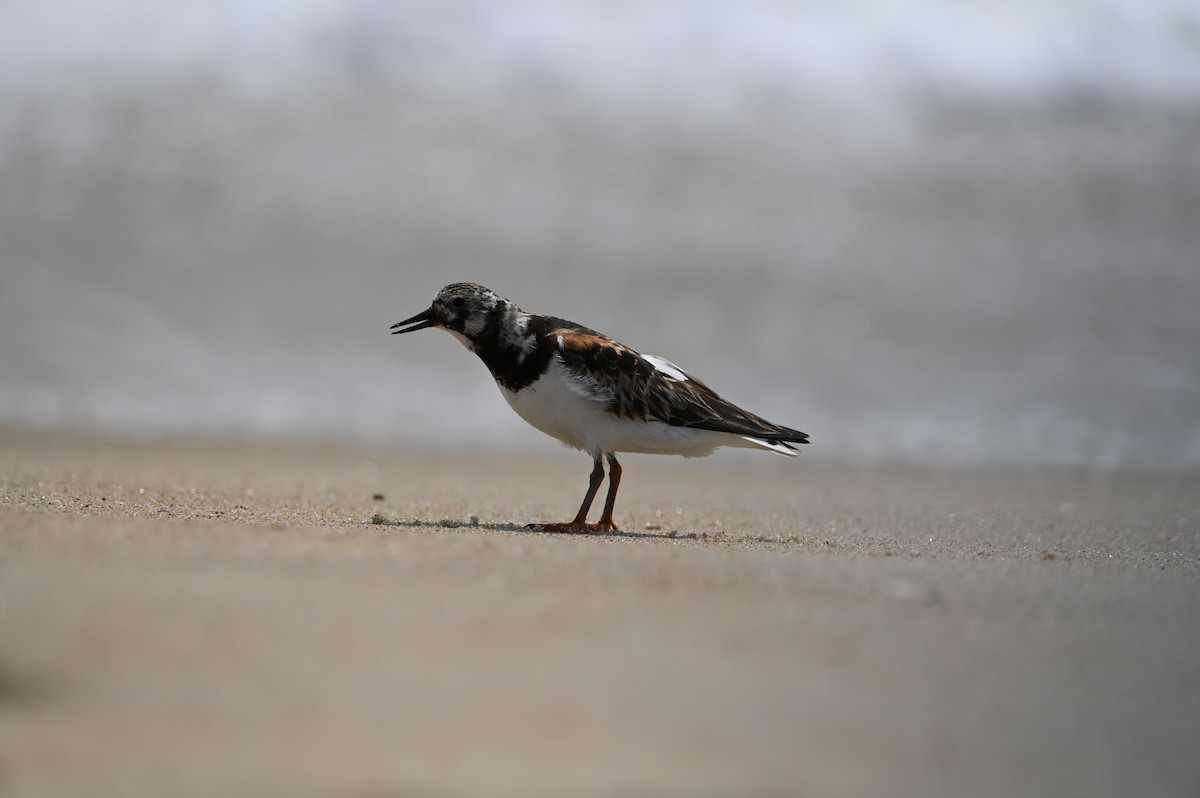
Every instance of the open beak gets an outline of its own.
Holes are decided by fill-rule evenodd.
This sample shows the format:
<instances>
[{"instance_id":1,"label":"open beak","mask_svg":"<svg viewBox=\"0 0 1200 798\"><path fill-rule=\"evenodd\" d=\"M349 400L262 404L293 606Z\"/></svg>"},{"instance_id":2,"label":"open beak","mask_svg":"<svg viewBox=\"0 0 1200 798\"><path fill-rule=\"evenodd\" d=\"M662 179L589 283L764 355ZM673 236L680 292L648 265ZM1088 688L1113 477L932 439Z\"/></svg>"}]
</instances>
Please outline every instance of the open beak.
<instances>
[{"instance_id":1,"label":"open beak","mask_svg":"<svg viewBox=\"0 0 1200 798\"><path fill-rule=\"evenodd\" d=\"M410 318L392 325L391 330L393 334L399 334L406 333L434 326L439 326L442 322L432 307L422 312L417 314Z\"/></svg>"}]
</instances>

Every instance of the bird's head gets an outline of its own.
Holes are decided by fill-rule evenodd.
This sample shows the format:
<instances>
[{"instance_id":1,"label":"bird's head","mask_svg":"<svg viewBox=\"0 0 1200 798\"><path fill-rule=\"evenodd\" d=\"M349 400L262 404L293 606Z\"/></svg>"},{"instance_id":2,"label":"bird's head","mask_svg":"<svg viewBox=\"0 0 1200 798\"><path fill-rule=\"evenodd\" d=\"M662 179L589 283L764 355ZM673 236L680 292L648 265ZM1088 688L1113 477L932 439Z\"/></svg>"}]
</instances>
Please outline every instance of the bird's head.
<instances>
[{"instance_id":1,"label":"bird's head","mask_svg":"<svg viewBox=\"0 0 1200 798\"><path fill-rule=\"evenodd\" d=\"M473 283L454 283L440 290L433 300L429 308L390 327L393 334L406 333L430 327L439 327L461 336L465 342L474 342L487 325L489 317L499 309L503 311L508 309L509 303L487 288Z\"/></svg>"}]
</instances>

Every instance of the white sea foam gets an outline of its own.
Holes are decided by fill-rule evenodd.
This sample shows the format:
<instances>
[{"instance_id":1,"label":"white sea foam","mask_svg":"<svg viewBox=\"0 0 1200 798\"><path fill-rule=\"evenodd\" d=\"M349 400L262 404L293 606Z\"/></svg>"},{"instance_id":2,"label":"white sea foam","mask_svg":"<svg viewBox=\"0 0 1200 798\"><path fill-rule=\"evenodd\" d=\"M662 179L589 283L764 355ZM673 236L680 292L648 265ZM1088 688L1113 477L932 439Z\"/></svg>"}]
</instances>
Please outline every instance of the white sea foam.
<instances>
[{"instance_id":1,"label":"white sea foam","mask_svg":"<svg viewBox=\"0 0 1200 798\"><path fill-rule=\"evenodd\" d=\"M1200 6L1191 0L983 0L960 4L929 0L855 0L841 3L781 2L696 3L683 0L616 4L602 0L548 3L537 0L429 0L400 3L328 0L213 0L209 2L164 3L151 0L11 0L0 5L0 76L11 82L93 70L125 72L200 70L250 82L285 82L331 69L487 84L546 83L572 94L655 98L684 95L692 102L719 103L758 92L795 99L877 103L926 95L1027 100L1082 94L1188 101L1200 98Z\"/></svg>"}]
</instances>

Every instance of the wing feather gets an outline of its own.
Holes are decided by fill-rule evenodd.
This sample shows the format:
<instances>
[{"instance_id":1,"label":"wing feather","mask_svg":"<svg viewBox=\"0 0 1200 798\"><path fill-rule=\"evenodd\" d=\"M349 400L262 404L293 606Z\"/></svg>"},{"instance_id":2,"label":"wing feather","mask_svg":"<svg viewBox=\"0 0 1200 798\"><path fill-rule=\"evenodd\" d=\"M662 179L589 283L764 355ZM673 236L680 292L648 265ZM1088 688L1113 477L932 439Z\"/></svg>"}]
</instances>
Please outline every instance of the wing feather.
<instances>
[{"instance_id":1,"label":"wing feather","mask_svg":"<svg viewBox=\"0 0 1200 798\"><path fill-rule=\"evenodd\" d=\"M730 433L759 439L776 444L809 442L807 434L790 428L774 424L727 401L702 382L663 358L642 355L630 348L592 330L565 322L548 333L557 355L569 371L612 394L608 411L619 417L640 420L656 419L672 425Z\"/></svg>"}]
</instances>

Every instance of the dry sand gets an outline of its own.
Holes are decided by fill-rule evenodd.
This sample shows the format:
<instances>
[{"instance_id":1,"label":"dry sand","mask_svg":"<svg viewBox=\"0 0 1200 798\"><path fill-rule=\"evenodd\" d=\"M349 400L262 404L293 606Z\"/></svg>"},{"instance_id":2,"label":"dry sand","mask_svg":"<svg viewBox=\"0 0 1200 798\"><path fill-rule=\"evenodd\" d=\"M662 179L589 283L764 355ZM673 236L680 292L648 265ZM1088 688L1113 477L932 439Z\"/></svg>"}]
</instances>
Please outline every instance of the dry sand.
<instances>
[{"instance_id":1,"label":"dry sand","mask_svg":"<svg viewBox=\"0 0 1200 798\"><path fill-rule=\"evenodd\" d=\"M12 430L0 432L0 793L7 796L452 795L1192 796L1200 786L1200 475L831 466L815 449L796 461L726 452L705 461L629 457L618 511L622 535L550 535L520 528L530 520L564 520L576 507L590 465L584 456L538 447L514 457L192 441L128 442Z\"/></svg>"}]
</instances>

